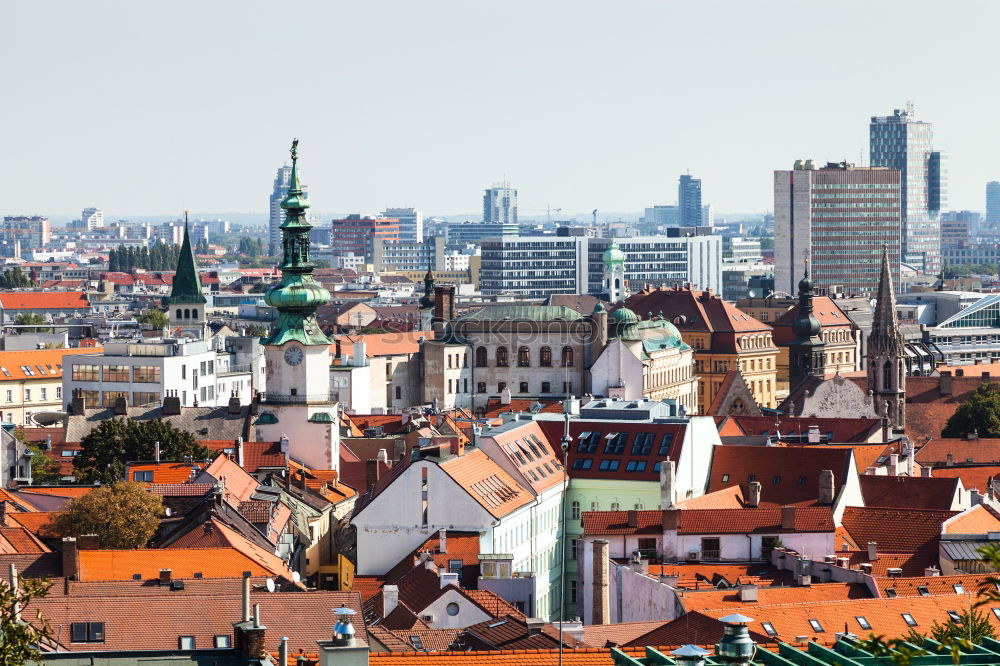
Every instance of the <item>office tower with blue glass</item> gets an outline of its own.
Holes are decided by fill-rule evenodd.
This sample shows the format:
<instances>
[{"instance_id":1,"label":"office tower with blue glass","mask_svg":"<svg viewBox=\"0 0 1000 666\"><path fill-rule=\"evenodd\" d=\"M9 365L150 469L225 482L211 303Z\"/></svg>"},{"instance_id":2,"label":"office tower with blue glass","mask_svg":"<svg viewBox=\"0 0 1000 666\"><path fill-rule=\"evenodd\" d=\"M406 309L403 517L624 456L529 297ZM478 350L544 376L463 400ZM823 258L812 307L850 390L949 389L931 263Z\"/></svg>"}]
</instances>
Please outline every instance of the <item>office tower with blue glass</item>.
<instances>
[{"instance_id":1,"label":"office tower with blue glass","mask_svg":"<svg viewBox=\"0 0 1000 666\"><path fill-rule=\"evenodd\" d=\"M702 186L701 179L695 178L688 174L680 175L678 189L678 210L679 226L686 227L692 227L701 226L703 217L702 204Z\"/></svg>"},{"instance_id":2,"label":"office tower with blue glass","mask_svg":"<svg viewBox=\"0 0 1000 666\"><path fill-rule=\"evenodd\" d=\"M901 177L903 235L903 262L926 274L936 274L941 268L940 245L940 213L946 201L946 185L947 179L945 154L933 149L933 127L931 123L916 120L913 106L910 102L905 109L895 109L892 116L870 118L870 165L899 170Z\"/></svg>"},{"instance_id":3,"label":"office tower with blue glass","mask_svg":"<svg viewBox=\"0 0 1000 666\"><path fill-rule=\"evenodd\" d=\"M1000 222L1000 181L989 181L986 186L986 205L985 222L990 223L995 223Z\"/></svg>"}]
</instances>

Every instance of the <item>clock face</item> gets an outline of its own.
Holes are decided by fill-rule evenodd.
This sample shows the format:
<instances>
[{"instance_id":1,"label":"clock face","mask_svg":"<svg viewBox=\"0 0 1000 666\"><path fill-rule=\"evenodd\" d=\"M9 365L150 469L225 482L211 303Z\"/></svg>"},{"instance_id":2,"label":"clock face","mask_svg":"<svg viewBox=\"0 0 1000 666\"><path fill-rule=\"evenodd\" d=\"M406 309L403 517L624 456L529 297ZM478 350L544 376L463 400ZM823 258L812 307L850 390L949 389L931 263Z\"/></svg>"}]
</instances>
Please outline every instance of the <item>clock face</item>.
<instances>
[{"instance_id":1,"label":"clock face","mask_svg":"<svg viewBox=\"0 0 1000 666\"><path fill-rule=\"evenodd\" d=\"M284 359L287 364L291 366L298 366L302 361L304 357L304 354L301 348L297 347L290 347L284 351Z\"/></svg>"}]
</instances>

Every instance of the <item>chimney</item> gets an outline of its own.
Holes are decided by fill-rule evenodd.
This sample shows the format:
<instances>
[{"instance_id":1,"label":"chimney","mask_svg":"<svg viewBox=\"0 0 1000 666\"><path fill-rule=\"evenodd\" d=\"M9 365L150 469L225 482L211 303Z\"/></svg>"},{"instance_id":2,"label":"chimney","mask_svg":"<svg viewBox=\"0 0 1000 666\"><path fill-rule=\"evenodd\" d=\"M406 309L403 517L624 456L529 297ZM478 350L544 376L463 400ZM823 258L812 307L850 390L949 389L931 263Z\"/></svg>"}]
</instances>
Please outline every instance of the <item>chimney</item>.
<instances>
[{"instance_id":1,"label":"chimney","mask_svg":"<svg viewBox=\"0 0 1000 666\"><path fill-rule=\"evenodd\" d=\"M867 575L871 575L873 570L873 564L869 562L866 562L859 565L862 572Z\"/></svg>"},{"instance_id":2,"label":"chimney","mask_svg":"<svg viewBox=\"0 0 1000 666\"><path fill-rule=\"evenodd\" d=\"M62 540L62 558L63 576L70 580L77 580L80 568L80 561L79 552L77 546L77 540L73 537L64 537Z\"/></svg>"},{"instance_id":3,"label":"chimney","mask_svg":"<svg viewBox=\"0 0 1000 666\"><path fill-rule=\"evenodd\" d=\"M282 433L279 440L280 448L282 454L287 457L289 453L290 449L290 443L289 439L285 433Z\"/></svg>"},{"instance_id":4,"label":"chimney","mask_svg":"<svg viewBox=\"0 0 1000 666\"><path fill-rule=\"evenodd\" d=\"M241 412L241 405L240 398L236 395L232 395L229 399L228 403L227 412L230 415L239 415Z\"/></svg>"},{"instance_id":5,"label":"chimney","mask_svg":"<svg viewBox=\"0 0 1000 666\"><path fill-rule=\"evenodd\" d=\"M675 508L670 509L663 510L662 521L662 527L664 531L675 531L679 529L680 510Z\"/></svg>"},{"instance_id":6,"label":"chimney","mask_svg":"<svg viewBox=\"0 0 1000 666\"><path fill-rule=\"evenodd\" d=\"M235 445L234 445L236 457L236 462L241 468L244 467L244 442L242 437L237 437L235 440Z\"/></svg>"},{"instance_id":7,"label":"chimney","mask_svg":"<svg viewBox=\"0 0 1000 666\"><path fill-rule=\"evenodd\" d=\"M465 446L463 440L456 438L450 442L449 446L449 450L452 455L460 456L464 455L464 450Z\"/></svg>"},{"instance_id":8,"label":"chimney","mask_svg":"<svg viewBox=\"0 0 1000 666\"><path fill-rule=\"evenodd\" d=\"M460 586L457 572L449 572L442 566L438 572L439 586L442 589L450 585L454 585L456 588Z\"/></svg>"},{"instance_id":9,"label":"chimney","mask_svg":"<svg viewBox=\"0 0 1000 666\"><path fill-rule=\"evenodd\" d=\"M442 555L447 553L447 529L442 527L439 531L439 551Z\"/></svg>"},{"instance_id":10,"label":"chimney","mask_svg":"<svg viewBox=\"0 0 1000 666\"><path fill-rule=\"evenodd\" d=\"M796 506L781 506L781 529L790 531L795 529Z\"/></svg>"},{"instance_id":11,"label":"chimney","mask_svg":"<svg viewBox=\"0 0 1000 666\"><path fill-rule=\"evenodd\" d=\"M979 438L977 429L973 429L970 433L966 433L966 441L977 441Z\"/></svg>"},{"instance_id":12,"label":"chimney","mask_svg":"<svg viewBox=\"0 0 1000 666\"><path fill-rule=\"evenodd\" d=\"M748 585L740 585L738 589L739 599L742 602L751 602L756 603L758 600L758 587L755 585Z\"/></svg>"},{"instance_id":13,"label":"chimney","mask_svg":"<svg viewBox=\"0 0 1000 666\"><path fill-rule=\"evenodd\" d=\"M954 465L954 458L953 454L949 452L946 456L946 466L950 467Z\"/></svg>"},{"instance_id":14,"label":"chimney","mask_svg":"<svg viewBox=\"0 0 1000 666\"><path fill-rule=\"evenodd\" d=\"M16 596L19 592L20 585L16 566L13 562L9 564L9 583L10 589L14 594L16 600ZM13 608L13 620L17 623L21 618L20 614L21 610L20 603L15 600Z\"/></svg>"},{"instance_id":15,"label":"chimney","mask_svg":"<svg viewBox=\"0 0 1000 666\"><path fill-rule=\"evenodd\" d=\"M592 624L597 625L610 624L609 573L609 541L602 539L594 539L593 544L593 586L592 609Z\"/></svg>"},{"instance_id":16,"label":"chimney","mask_svg":"<svg viewBox=\"0 0 1000 666\"><path fill-rule=\"evenodd\" d=\"M745 503L748 508L756 508L759 506L761 497L762 487L761 483L753 480L749 485Z\"/></svg>"},{"instance_id":17,"label":"chimney","mask_svg":"<svg viewBox=\"0 0 1000 666\"><path fill-rule=\"evenodd\" d=\"M526 619L527 636L534 636L540 634L545 623L544 619L531 617Z\"/></svg>"},{"instance_id":18,"label":"chimney","mask_svg":"<svg viewBox=\"0 0 1000 666\"><path fill-rule=\"evenodd\" d=\"M114 399L113 408L113 412L115 416L127 416L127 407L128 407L126 398L122 397L118 397Z\"/></svg>"},{"instance_id":19,"label":"chimney","mask_svg":"<svg viewBox=\"0 0 1000 666\"><path fill-rule=\"evenodd\" d=\"M85 413L86 406L82 391L77 390L71 401L71 413L74 415L81 415Z\"/></svg>"},{"instance_id":20,"label":"chimney","mask_svg":"<svg viewBox=\"0 0 1000 666\"><path fill-rule=\"evenodd\" d=\"M265 634L266 628L260 622L259 604L254 604L252 618L236 624L236 648L244 652L251 662L270 660L266 645Z\"/></svg>"},{"instance_id":21,"label":"chimney","mask_svg":"<svg viewBox=\"0 0 1000 666\"><path fill-rule=\"evenodd\" d=\"M172 580L172 570L168 568L163 568L159 570L159 585L169 585Z\"/></svg>"},{"instance_id":22,"label":"chimney","mask_svg":"<svg viewBox=\"0 0 1000 666\"><path fill-rule=\"evenodd\" d=\"M868 466L865 471L865 475L873 475L871 476L877 475L877 470L879 469L875 466Z\"/></svg>"},{"instance_id":23,"label":"chimney","mask_svg":"<svg viewBox=\"0 0 1000 666\"><path fill-rule=\"evenodd\" d=\"M636 510L627 510L627 526L630 528L638 528L638 518Z\"/></svg>"},{"instance_id":24,"label":"chimney","mask_svg":"<svg viewBox=\"0 0 1000 666\"><path fill-rule=\"evenodd\" d=\"M921 466L920 471L922 477L932 477L933 468L929 467L922 467Z\"/></svg>"},{"instance_id":25,"label":"chimney","mask_svg":"<svg viewBox=\"0 0 1000 666\"><path fill-rule=\"evenodd\" d=\"M388 464L388 459L387 450L383 448L384 449L380 449L377 453L376 460L381 463Z\"/></svg>"},{"instance_id":26,"label":"chimney","mask_svg":"<svg viewBox=\"0 0 1000 666\"><path fill-rule=\"evenodd\" d=\"M179 415L181 412L181 407L180 398L176 395L176 391L171 391L171 394L167 395L163 398L162 413L163 416L170 416Z\"/></svg>"},{"instance_id":27,"label":"chimney","mask_svg":"<svg viewBox=\"0 0 1000 666\"><path fill-rule=\"evenodd\" d=\"M500 393L500 405L511 405L511 392L509 388L505 387Z\"/></svg>"},{"instance_id":28,"label":"chimney","mask_svg":"<svg viewBox=\"0 0 1000 666\"><path fill-rule=\"evenodd\" d=\"M241 600L242 604L241 613L241 622L248 622L251 620L250 591L251 581L249 572L245 572L242 581L242 595Z\"/></svg>"},{"instance_id":29,"label":"chimney","mask_svg":"<svg viewBox=\"0 0 1000 666\"><path fill-rule=\"evenodd\" d=\"M660 476L660 508L664 510L675 509L676 462L671 460L661 461Z\"/></svg>"},{"instance_id":30,"label":"chimney","mask_svg":"<svg viewBox=\"0 0 1000 666\"><path fill-rule=\"evenodd\" d=\"M94 534L88 534L86 535L82 535L78 537L78 542L77 546L78 550L98 550L100 547L100 539L98 535Z\"/></svg>"},{"instance_id":31,"label":"chimney","mask_svg":"<svg viewBox=\"0 0 1000 666\"><path fill-rule=\"evenodd\" d=\"M814 425L808 427L808 444L820 444L820 431L818 426Z\"/></svg>"},{"instance_id":32,"label":"chimney","mask_svg":"<svg viewBox=\"0 0 1000 666\"><path fill-rule=\"evenodd\" d=\"M898 462L899 458L898 454L893 453L889 456L888 465L888 472L889 476L898 476Z\"/></svg>"},{"instance_id":33,"label":"chimney","mask_svg":"<svg viewBox=\"0 0 1000 666\"><path fill-rule=\"evenodd\" d=\"M953 378L950 372L944 370L939 377L939 391L942 396L949 396L953 394Z\"/></svg>"},{"instance_id":34,"label":"chimney","mask_svg":"<svg viewBox=\"0 0 1000 666\"><path fill-rule=\"evenodd\" d=\"M288 658L288 636L282 636L280 640L278 654L278 664L281 666L287 666Z\"/></svg>"},{"instance_id":35,"label":"chimney","mask_svg":"<svg viewBox=\"0 0 1000 666\"><path fill-rule=\"evenodd\" d=\"M154 443L154 460L158 463L160 462L161 450L160 441L156 440Z\"/></svg>"},{"instance_id":36,"label":"chimney","mask_svg":"<svg viewBox=\"0 0 1000 666\"><path fill-rule=\"evenodd\" d=\"M387 616L398 606L399 600L399 589L397 585L383 585L382 592L383 599L382 602L382 614L383 618Z\"/></svg>"},{"instance_id":37,"label":"chimney","mask_svg":"<svg viewBox=\"0 0 1000 666\"><path fill-rule=\"evenodd\" d=\"M378 481L379 477L379 461L370 459L365 461L366 481L366 489L370 489L374 487Z\"/></svg>"},{"instance_id":38,"label":"chimney","mask_svg":"<svg viewBox=\"0 0 1000 666\"><path fill-rule=\"evenodd\" d=\"M6 526L7 500L0 500L0 527Z\"/></svg>"},{"instance_id":39,"label":"chimney","mask_svg":"<svg viewBox=\"0 0 1000 666\"><path fill-rule=\"evenodd\" d=\"M867 542L867 554L869 562L875 562L877 558L877 542Z\"/></svg>"},{"instance_id":40,"label":"chimney","mask_svg":"<svg viewBox=\"0 0 1000 666\"><path fill-rule=\"evenodd\" d=\"M446 323L454 320L454 296L455 290L454 286L435 286L434 303L434 322Z\"/></svg>"},{"instance_id":41,"label":"chimney","mask_svg":"<svg viewBox=\"0 0 1000 666\"><path fill-rule=\"evenodd\" d=\"M834 500L834 476L832 470L821 470L819 480L819 492L818 503L823 504L832 505Z\"/></svg>"}]
</instances>

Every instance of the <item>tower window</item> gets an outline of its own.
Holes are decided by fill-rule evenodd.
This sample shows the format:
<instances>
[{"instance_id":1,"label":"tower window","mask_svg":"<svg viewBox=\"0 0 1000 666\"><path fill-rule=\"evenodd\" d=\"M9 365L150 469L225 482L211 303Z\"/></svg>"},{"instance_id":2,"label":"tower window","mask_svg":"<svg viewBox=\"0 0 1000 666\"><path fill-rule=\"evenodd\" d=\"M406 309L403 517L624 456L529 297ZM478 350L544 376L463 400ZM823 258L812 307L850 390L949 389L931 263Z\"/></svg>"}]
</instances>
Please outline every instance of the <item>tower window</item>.
<instances>
[{"instance_id":1,"label":"tower window","mask_svg":"<svg viewBox=\"0 0 1000 666\"><path fill-rule=\"evenodd\" d=\"M498 367L508 367L508 349L504 346L499 346L496 351L496 363Z\"/></svg>"}]
</instances>

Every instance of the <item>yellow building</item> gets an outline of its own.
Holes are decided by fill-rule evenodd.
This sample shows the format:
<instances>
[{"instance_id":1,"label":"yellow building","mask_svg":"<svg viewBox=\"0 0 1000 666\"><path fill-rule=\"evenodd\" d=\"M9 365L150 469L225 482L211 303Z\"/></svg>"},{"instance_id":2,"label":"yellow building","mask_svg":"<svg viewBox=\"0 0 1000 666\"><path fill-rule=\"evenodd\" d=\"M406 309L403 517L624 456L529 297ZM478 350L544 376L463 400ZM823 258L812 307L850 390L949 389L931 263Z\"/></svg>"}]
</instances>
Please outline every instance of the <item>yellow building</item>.
<instances>
[{"instance_id":1,"label":"yellow building","mask_svg":"<svg viewBox=\"0 0 1000 666\"><path fill-rule=\"evenodd\" d=\"M671 288L662 287L644 289L625 300L625 306L640 314L647 313L646 318L661 314L676 326L686 344L693 348L695 356L695 373L698 377L698 411L704 414L718 392L728 371L737 369L741 371L756 400L761 407L774 408L777 404L777 348L773 341L770 327L709 291L698 291L687 288Z\"/></svg>"},{"instance_id":2,"label":"yellow building","mask_svg":"<svg viewBox=\"0 0 1000 666\"><path fill-rule=\"evenodd\" d=\"M20 427L31 427L36 424L30 419L34 413L64 411L66 399L63 395L62 375L64 355L98 354L104 351L100 348L74 348L19 351L0 351L0 419L5 423L12 423Z\"/></svg>"}]
</instances>

